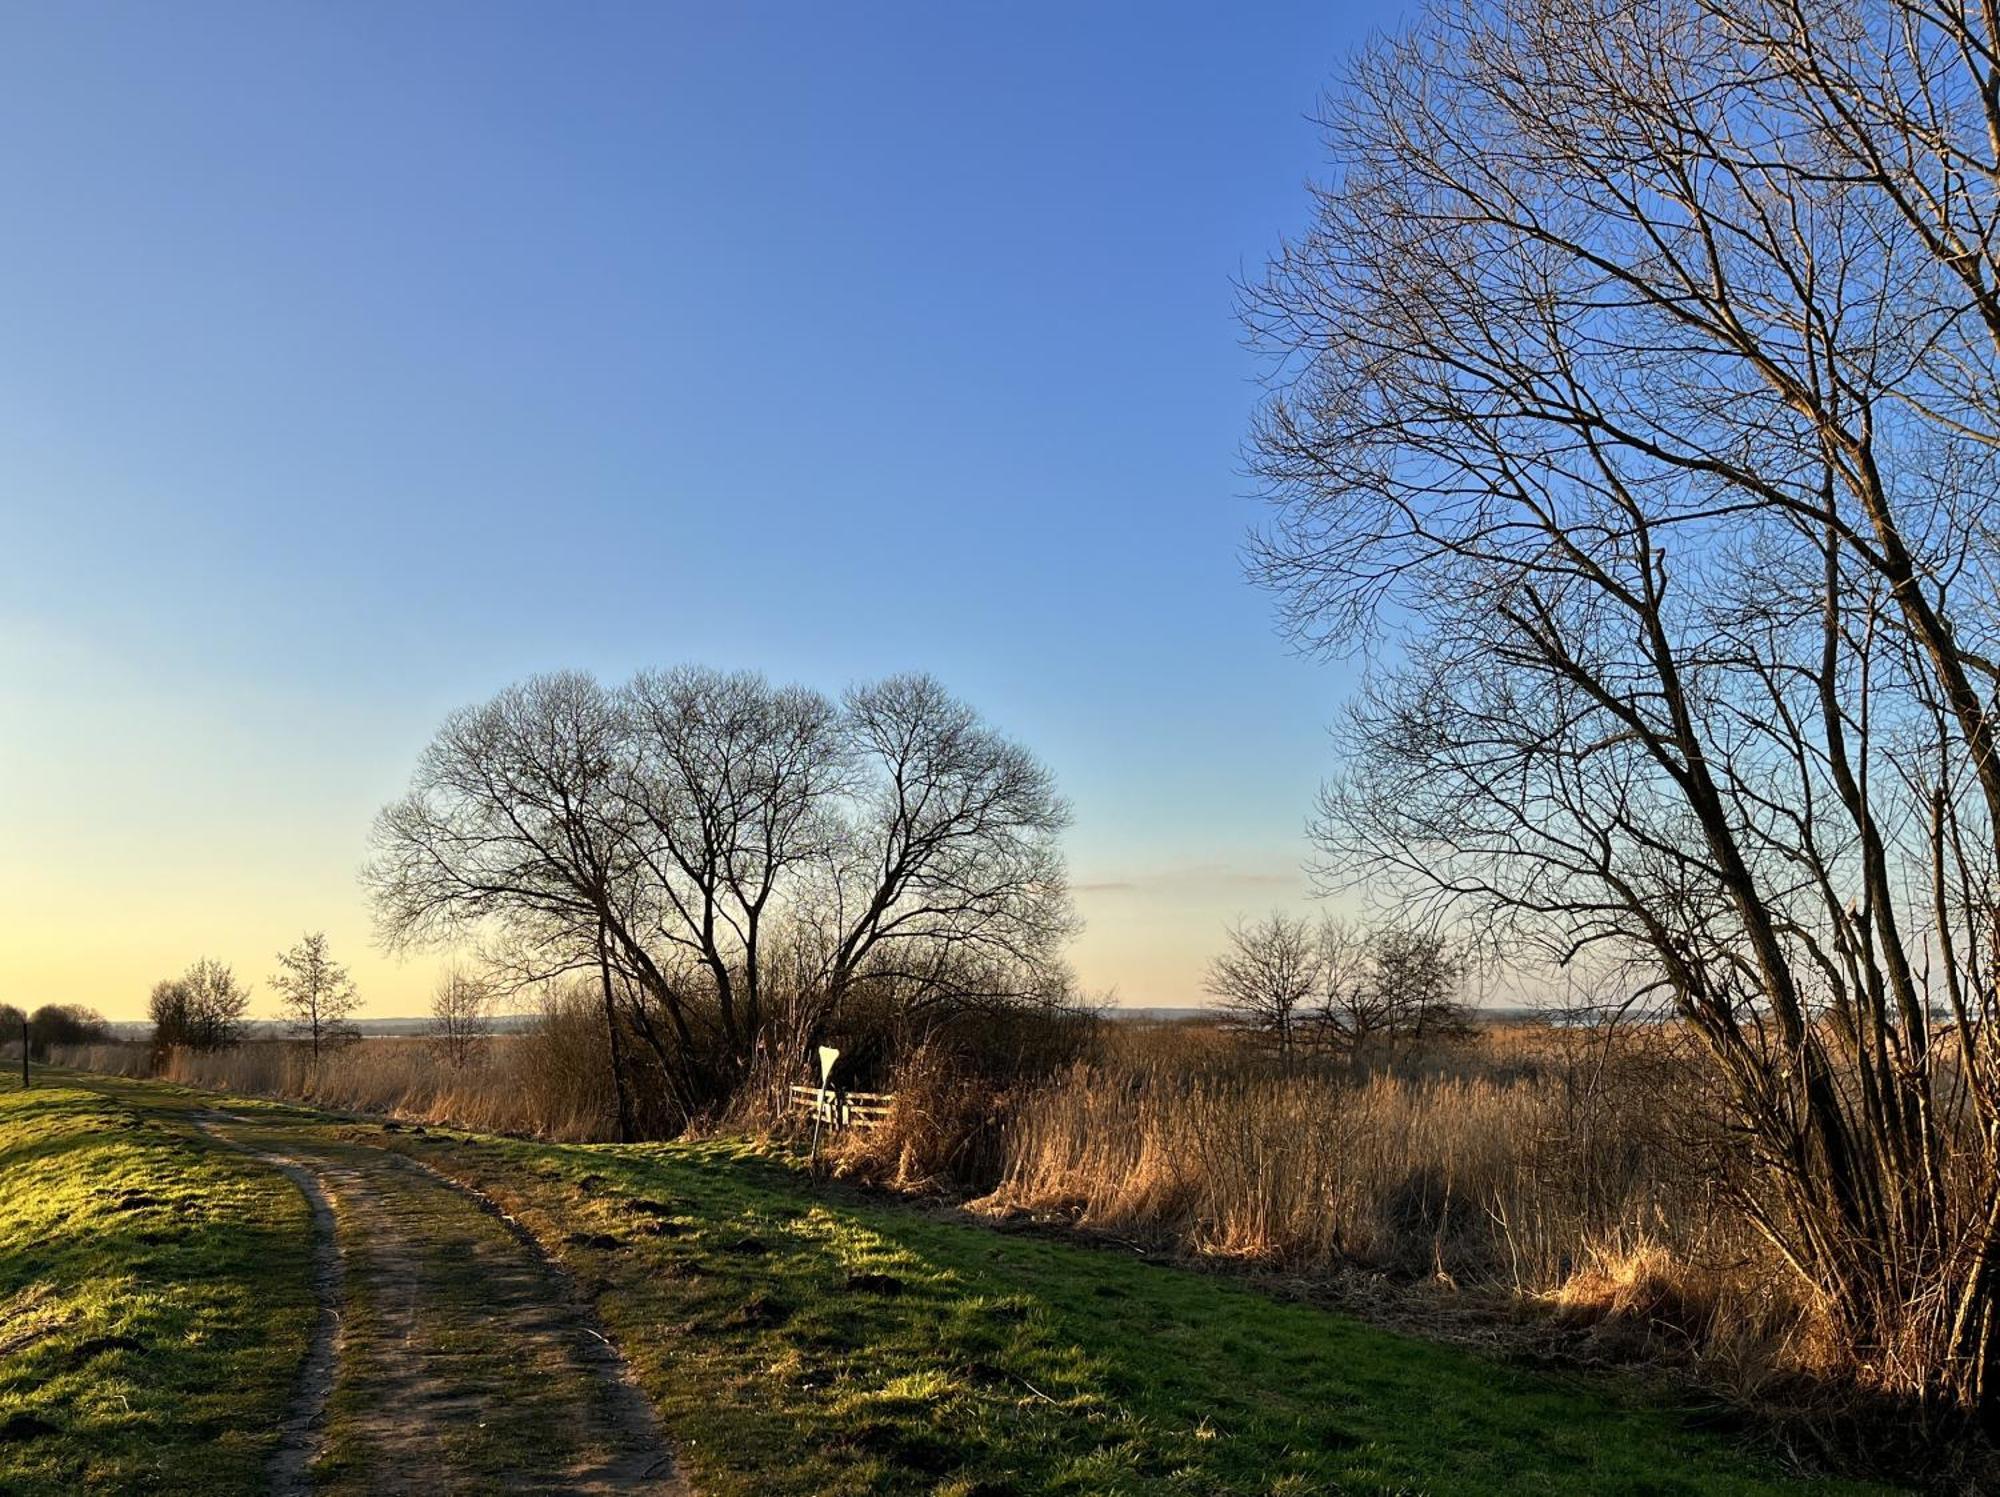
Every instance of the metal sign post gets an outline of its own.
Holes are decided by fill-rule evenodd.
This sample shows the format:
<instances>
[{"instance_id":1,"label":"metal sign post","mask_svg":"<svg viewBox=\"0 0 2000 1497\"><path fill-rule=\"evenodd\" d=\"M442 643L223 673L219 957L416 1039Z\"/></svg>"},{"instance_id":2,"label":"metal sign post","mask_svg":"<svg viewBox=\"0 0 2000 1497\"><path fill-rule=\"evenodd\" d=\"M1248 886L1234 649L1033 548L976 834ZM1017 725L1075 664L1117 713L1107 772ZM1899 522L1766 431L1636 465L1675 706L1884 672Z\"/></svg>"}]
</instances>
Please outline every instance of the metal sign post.
<instances>
[{"instance_id":1,"label":"metal sign post","mask_svg":"<svg viewBox=\"0 0 2000 1497\"><path fill-rule=\"evenodd\" d=\"M820 1081L814 1108L814 1124L811 1148L810 1169L816 1174L818 1165L819 1143L822 1124L826 1117L828 1091L834 1066L841 1054L837 1048L822 1046L818 1050Z\"/></svg>"}]
</instances>

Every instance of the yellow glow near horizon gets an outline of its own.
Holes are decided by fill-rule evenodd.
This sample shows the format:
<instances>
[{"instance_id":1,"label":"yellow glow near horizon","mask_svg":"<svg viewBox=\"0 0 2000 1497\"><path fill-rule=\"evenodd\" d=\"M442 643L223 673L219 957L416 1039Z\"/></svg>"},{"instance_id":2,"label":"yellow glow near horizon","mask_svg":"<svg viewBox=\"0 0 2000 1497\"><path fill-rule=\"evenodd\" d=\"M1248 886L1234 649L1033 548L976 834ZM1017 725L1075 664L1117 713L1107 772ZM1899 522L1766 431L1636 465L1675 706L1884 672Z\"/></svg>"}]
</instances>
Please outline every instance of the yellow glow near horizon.
<instances>
[{"instance_id":1,"label":"yellow glow near horizon","mask_svg":"<svg viewBox=\"0 0 2000 1497\"><path fill-rule=\"evenodd\" d=\"M399 961L374 949L369 905L356 880L374 812L403 786L416 753L447 709L470 692L449 687L385 720L337 701L294 699L219 686L173 691L105 658L0 629L0 715L35 724L34 735L0 736L0 1003L81 1002L120 1022L142 1018L152 985L205 955L228 963L254 990L252 1013L269 1018L276 1008L268 983L277 955L308 930L325 929L336 956L353 971L367 1017L420 1016L448 953L420 953ZM1131 870L1100 846L1073 848L1076 900L1086 928L1069 953L1083 993L1138 1007L1200 1005L1202 972L1232 918L1298 902L1304 883L1292 869L1197 865Z\"/></svg>"},{"instance_id":2,"label":"yellow glow near horizon","mask_svg":"<svg viewBox=\"0 0 2000 1497\"><path fill-rule=\"evenodd\" d=\"M8 910L5 940L0 942L0 1001L30 1007L45 1002L85 1003L113 1021L140 1020L153 983L181 972L199 956L223 960L253 989L252 1015L273 1018L277 1004L268 984L278 954L307 930L324 929L337 959L350 967L363 1001L361 1014L377 1018L412 1017L426 1012L432 987L452 954L424 952L398 959L374 948L366 897L338 865L282 869L269 862L239 874L215 867L183 869L156 882L101 864L102 873L62 869L34 870L11 858L0 863L0 906ZM1240 881L1221 876L1077 891L1086 928L1070 952L1081 988L1092 999L1110 993L1123 1007L1188 1006L1202 1004L1201 973L1223 940L1216 883L1243 893ZM1259 913L1273 898L1244 899L1245 913Z\"/></svg>"}]
</instances>

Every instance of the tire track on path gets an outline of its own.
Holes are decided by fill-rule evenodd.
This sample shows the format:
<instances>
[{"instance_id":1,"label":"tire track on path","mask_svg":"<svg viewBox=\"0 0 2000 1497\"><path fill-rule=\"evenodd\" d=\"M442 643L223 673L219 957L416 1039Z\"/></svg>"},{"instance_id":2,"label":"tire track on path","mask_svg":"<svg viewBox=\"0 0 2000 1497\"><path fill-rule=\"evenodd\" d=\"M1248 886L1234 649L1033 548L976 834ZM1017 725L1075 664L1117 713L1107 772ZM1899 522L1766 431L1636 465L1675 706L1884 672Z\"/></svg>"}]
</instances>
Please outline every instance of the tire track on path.
<instances>
[{"instance_id":1,"label":"tire track on path","mask_svg":"<svg viewBox=\"0 0 2000 1497\"><path fill-rule=\"evenodd\" d=\"M308 1347L280 1433L280 1443L270 1463L271 1488L276 1497L305 1497L312 1489L309 1471L320 1451L324 1435L326 1412L338 1363L344 1283L343 1266L337 1243L335 1210L318 1176L308 1166L289 1156L261 1151L227 1135L214 1125L227 1115L210 1112L193 1113L194 1126L215 1142L256 1159L286 1176L299 1188L308 1205L312 1231L311 1280L317 1310Z\"/></svg>"},{"instance_id":2,"label":"tire track on path","mask_svg":"<svg viewBox=\"0 0 2000 1497\"><path fill-rule=\"evenodd\" d=\"M206 1111L193 1119L212 1140L256 1158L297 1183L314 1211L314 1283L321 1310L285 1433L271 1467L273 1489L287 1497L313 1492L489 1492L688 1494L651 1405L560 1265L490 1197L420 1161L361 1141L318 1137L298 1125Z\"/></svg>"}]
</instances>

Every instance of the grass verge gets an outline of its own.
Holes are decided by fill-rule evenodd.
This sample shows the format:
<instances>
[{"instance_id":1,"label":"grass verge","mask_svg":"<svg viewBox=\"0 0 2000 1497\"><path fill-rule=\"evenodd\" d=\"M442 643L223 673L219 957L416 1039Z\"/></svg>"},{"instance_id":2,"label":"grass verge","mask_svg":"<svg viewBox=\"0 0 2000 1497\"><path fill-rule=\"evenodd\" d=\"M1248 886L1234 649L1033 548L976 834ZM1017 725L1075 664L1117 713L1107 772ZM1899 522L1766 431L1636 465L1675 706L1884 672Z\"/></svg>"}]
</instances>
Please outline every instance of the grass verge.
<instances>
[{"instance_id":1,"label":"grass verge","mask_svg":"<svg viewBox=\"0 0 2000 1497\"><path fill-rule=\"evenodd\" d=\"M244 1493L259 1491L310 1330L309 1223L304 1201L287 1181L198 1137L174 1107L155 1105L140 1087L118 1092L43 1080L26 1092L13 1080L0 1093L0 1491L28 1496L82 1491Z\"/></svg>"},{"instance_id":2,"label":"grass verge","mask_svg":"<svg viewBox=\"0 0 2000 1497\"><path fill-rule=\"evenodd\" d=\"M1726 1439L1696 1430L1684 1411L1640 1404L1632 1387L1529 1369L1378 1329L1216 1278L1075 1245L1000 1232L811 1182L790 1157L740 1142L655 1146L558 1146L401 1132L388 1137L500 1199L569 1262L658 1405L699 1488L711 1497L886 1493L995 1497L1003 1493L1535 1493L1708 1494L1877 1490L1853 1484L1789 1479Z\"/></svg>"},{"instance_id":3,"label":"grass verge","mask_svg":"<svg viewBox=\"0 0 2000 1497\"><path fill-rule=\"evenodd\" d=\"M587 1293L661 1415L695 1487L709 1497L804 1497L808 1494L1101 1494L1514 1493L1727 1494L1875 1491L1859 1484L1790 1476L1631 1383L1549 1373L1368 1326L1331 1311L1276 1300L1247 1285L1100 1250L990 1228L811 1181L791 1156L742 1142L628 1146L549 1145L331 1119L302 1109L231 1098L231 1109L350 1146L402 1150L486 1194L527 1226ZM95 1079L77 1105L118 1143L122 1112L202 1101L182 1089ZM216 1192L244 1188L227 1161L191 1155ZM244 1388L249 1368L216 1370L215 1386ZM304 1284L302 1211L291 1248Z\"/></svg>"}]
</instances>

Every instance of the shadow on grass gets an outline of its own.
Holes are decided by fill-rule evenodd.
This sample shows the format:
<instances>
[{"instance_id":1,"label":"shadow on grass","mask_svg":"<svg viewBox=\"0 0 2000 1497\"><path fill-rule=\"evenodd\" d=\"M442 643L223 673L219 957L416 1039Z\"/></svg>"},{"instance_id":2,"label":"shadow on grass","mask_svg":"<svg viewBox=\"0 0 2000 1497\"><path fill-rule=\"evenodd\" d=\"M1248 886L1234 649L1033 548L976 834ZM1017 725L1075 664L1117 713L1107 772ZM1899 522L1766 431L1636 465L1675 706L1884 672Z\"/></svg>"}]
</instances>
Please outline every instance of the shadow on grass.
<instances>
[{"instance_id":1,"label":"shadow on grass","mask_svg":"<svg viewBox=\"0 0 2000 1497\"><path fill-rule=\"evenodd\" d=\"M1697 1427L1686 1411L1639 1403L1632 1387L1526 1369L1269 1297L1243 1284L1031 1236L1003 1234L810 1182L789 1162L748 1144L562 1146L376 1126L278 1104L126 1082L105 1091L174 1108L223 1105L269 1128L408 1151L494 1195L568 1265L637 1370L705 1494L931 1493L946 1497L1049 1493L1594 1492L1673 1494L1883 1490L1787 1477L1754 1453Z\"/></svg>"},{"instance_id":2,"label":"shadow on grass","mask_svg":"<svg viewBox=\"0 0 2000 1497\"><path fill-rule=\"evenodd\" d=\"M1674 1410L1641 1406L1601 1383L1526 1369L1376 1328L1205 1275L1048 1240L1004 1234L812 1184L791 1166L745 1145L547 1146L457 1138L395 1143L478 1179L570 1257L712 1493L900 1492L1275 1493L1324 1491L1742 1493L1804 1489ZM1825 1482L1818 1491L1869 1490Z\"/></svg>"},{"instance_id":3,"label":"shadow on grass","mask_svg":"<svg viewBox=\"0 0 2000 1497\"><path fill-rule=\"evenodd\" d=\"M28 1307L0 1337L0 1489L12 1494L90 1490L242 1492L261 1491L265 1461L304 1342L311 1307L303 1204L285 1182L260 1175L187 1135L170 1116L87 1092L49 1086L0 1094L0 1304Z\"/></svg>"}]
</instances>

